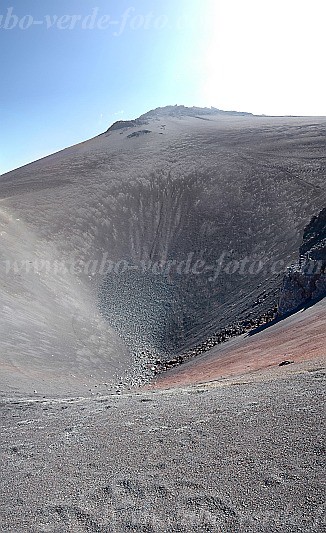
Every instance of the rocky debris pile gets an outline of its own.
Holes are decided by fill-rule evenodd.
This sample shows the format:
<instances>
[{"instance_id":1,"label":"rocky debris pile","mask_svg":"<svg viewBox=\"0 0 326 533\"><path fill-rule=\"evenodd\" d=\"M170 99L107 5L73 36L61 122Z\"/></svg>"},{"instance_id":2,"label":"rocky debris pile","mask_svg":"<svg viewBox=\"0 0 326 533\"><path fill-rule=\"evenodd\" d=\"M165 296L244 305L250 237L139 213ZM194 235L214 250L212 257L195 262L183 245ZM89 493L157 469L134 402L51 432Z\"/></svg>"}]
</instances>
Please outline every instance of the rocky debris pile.
<instances>
[{"instance_id":1,"label":"rocky debris pile","mask_svg":"<svg viewBox=\"0 0 326 533\"><path fill-rule=\"evenodd\" d=\"M194 348L180 355L175 356L171 359L163 360L157 359L151 363L150 368L152 377L160 373L180 365L193 358L206 352L217 345L225 342L236 336L238 336L253 330L274 320L276 316L277 307L274 307L258 318L250 318L249 316L244 320L235 324L226 327L221 330L198 345Z\"/></svg>"},{"instance_id":2,"label":"rocky debris pile","mask_svg":"<svg viewBox=\"0 0 326 533\"><path fill-rule=\"evenodd\" d=\"M281 317L322 298L326 295L326 207L317 216L313 217L311 221L305 229L303 236L303 242L300 248L300 254L298 262L290 267L284 278L279 300L278 311L278 316Z\"/></svg>"},{"instance_id":3,"label":"rocky debris pile","mask_svg":"<svg viewBox=\"0 0 326 533\"><path fill-rule=\"evenodd\" d=\"M248 314L244 320L232 325L225 327L192 349L182 354L166 356L163 357L158 350L156 351L149 347L144 347L140 350L135 351L133 355L133 364L127 375L121 376L117 380L118 386L111 386L111 393L118 394L127 392L134 388L148 384L157 375L180 365L197 356L206 352L216 345L223 343L235 337L253 330L274 320L276 315L277 307L274 307L258 318L253 318Z\"/></svg>"}]
</instances>

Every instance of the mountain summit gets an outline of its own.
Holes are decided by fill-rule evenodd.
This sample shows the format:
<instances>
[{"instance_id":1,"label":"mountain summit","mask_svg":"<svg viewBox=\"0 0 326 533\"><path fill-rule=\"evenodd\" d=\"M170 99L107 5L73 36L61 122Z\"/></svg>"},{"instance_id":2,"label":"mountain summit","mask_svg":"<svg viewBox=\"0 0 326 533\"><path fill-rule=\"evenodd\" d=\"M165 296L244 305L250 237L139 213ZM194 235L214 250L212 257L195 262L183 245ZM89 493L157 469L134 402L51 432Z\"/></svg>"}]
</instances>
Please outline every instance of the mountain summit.
<instances>
[{"instance_id":1,"label":"mountain summit","mask_svg":"<svg viewBox=\"0 0 326 533\"><path fill-rule=\"evenodd\" d=\"M172 106L159 107L145 113L136 119L123 121L124 120L118 121L109 127L107 131L111 131L125 127L131 127L146 124L148 119L157 119L167 117L192 117L215 116L219 115L224 116L253 116L251 113L234 111L225 111L212 107L208 108L194 107L187 107L183 105L176 105Z\"/></svg>"}]
</instances>

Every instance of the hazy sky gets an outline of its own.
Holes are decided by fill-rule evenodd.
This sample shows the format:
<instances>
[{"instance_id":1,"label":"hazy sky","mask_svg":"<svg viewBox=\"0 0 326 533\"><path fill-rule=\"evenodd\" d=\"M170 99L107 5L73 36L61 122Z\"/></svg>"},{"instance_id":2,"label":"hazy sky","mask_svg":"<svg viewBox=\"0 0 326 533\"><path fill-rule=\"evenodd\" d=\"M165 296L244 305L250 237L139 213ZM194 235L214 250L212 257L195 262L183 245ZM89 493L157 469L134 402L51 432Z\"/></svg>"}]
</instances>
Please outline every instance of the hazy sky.
<instances>
[{"instance_id":1,"label":"hazy sky","mask_svg":"<svg viewBox=\"0 0 326 533\"><path fill-rule=\"evenodd\" d=\"M325 82L325 9L323 0L272 0L134 0L51 0L5 0L0 3L0 51L2 71L0 87L0 174L4 172L101 133L114 121L136 117L152 108L172 104L207 106L272 115L326 115Z\"/></svg>"}]
</instances>

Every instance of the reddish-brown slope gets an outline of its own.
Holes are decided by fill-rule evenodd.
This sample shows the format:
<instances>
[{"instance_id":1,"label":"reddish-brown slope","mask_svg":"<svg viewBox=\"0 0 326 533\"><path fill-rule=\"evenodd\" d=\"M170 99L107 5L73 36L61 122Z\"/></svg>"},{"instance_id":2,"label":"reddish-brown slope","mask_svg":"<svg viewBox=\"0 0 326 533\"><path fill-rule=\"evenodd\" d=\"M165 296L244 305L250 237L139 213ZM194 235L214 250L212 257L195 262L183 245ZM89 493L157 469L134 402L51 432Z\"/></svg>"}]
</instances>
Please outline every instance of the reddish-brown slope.
<instances>
[{"instance_id":1,"label":"reddish-brown slope","mask_svg":"<svg viewBox=\"0 0 326 533\"><path fill-rule=\"evenodd\" d=\"M243 336L216 347L205 354L175 369L162 374L157 380L155 386L161 388L202 383L226 377L238 376L270 367L277 367L282 361L287 360L298 363L316 358L323 358L326 354L326 298L312 307L299 312L268 328L252 336Z\"/></svg>"}]
</instances>

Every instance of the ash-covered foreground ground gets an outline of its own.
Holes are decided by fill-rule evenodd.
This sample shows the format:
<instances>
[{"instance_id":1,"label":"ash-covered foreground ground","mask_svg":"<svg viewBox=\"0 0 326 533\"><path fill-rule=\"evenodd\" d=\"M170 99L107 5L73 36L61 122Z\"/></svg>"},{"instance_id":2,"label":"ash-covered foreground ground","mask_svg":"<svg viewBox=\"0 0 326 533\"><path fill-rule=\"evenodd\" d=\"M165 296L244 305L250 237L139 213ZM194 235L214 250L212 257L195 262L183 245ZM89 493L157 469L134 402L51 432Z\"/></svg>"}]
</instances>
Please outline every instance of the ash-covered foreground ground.
<instances>
[{"instance_id":1,"label":"ash-covered foreground ground","mask_svg":"<svg viewBox=\"0 0 326 533\"><path fill-rule=\"evenodd\" d=\"M47 399L3 400L1 404L1 479L2 497L0 513L2 533L23 532L162 532L312 532L319 533L325 529L325 444L322 437L325 427L325 369L316 366L299 372L285 367L283 377L271 380L266 376L253 382L219 381L215 385L181 389L168 392L153 392L89 399L51 400Z\"/></svg>"}]
</instances>

